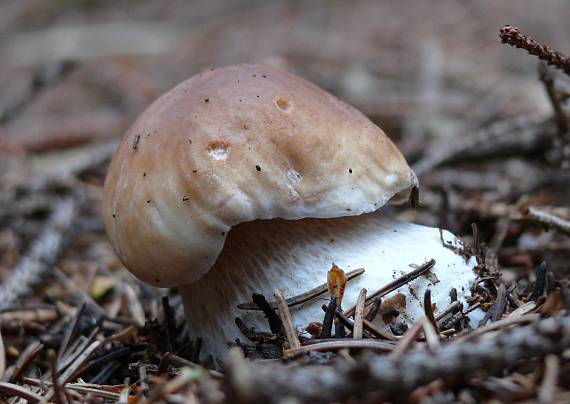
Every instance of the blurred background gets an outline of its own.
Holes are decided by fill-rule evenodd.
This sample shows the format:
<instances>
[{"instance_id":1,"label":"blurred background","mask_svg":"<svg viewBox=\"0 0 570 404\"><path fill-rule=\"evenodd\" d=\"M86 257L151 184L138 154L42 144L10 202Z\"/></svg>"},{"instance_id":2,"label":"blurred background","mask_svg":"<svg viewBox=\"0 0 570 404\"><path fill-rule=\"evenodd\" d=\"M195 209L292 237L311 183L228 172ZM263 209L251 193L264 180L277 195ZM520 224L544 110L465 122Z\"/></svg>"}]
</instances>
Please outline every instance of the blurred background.
<instances>
[{"instance_id":1,"label":"blurred background","mask_svg":"<svg viewBox=\"0 0 570 404\"><path fill-rule=\"evenodd\" d=\"M458 1L257 1L183 1L21 0L0 2L0 178L2 207L0 240L4 251L17 250L3 266L9 269L37 232L55 200L50 197L54 182L69 187L69 179L92 199L92 223L98 223L97 209L106 167L117 142L132 122L155 98L181 81L207 68L242 62L254 62L283 67L314 82L366 113L396 142L418 173L423 186L421 209L407 214L416 222L446 227L462 235L471 235L471 222L478 221L487 240L495 238L497 250L513 229L511 219L517 219L517 205L535 203L557 207L569 198L566 187L552 188L568 181L568 173L549 161L542 136L554 114L537 71L538 61L523 51L501 44L497 32L506 22L518 26L524 32L562 52L570 53L570 6L566 0ZM568 78L560 73L556 82L568 94ZM515 240L523 233L514 230Z\"/></svg>"},{"instance_id":2,"label":"blurred background","mask_svg":"<svg viewBox=\"0 0 570 404\"><path fill-rule=\"evenodd\" d=\"M570 6L566 0L461 1L443 0L426 2L404 1L183 1L19 0L0 2L0 105L2 154L35 153L64 145L69 146L120 136L140 112L156 97L179 82L204 69L241 62L256 62L284 67L313 81L360 109L380 124L390 136L405 145L405 152L413 160L424 146L423 136L461 137L474 127L501 115L549 113L549 106L536 73L537 62L522 52L500 45L497 30L507 23L519 26L525 32L560 51L570 53Z\"/></svg>"}]
</instances>

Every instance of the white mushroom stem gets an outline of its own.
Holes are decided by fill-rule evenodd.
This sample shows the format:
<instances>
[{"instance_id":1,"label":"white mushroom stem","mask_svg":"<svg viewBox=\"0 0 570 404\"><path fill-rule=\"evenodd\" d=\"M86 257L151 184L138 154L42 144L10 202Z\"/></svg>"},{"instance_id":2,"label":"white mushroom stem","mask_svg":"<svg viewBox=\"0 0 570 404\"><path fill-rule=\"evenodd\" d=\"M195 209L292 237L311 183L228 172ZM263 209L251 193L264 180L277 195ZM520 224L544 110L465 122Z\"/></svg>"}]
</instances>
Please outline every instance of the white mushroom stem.
<instances>
[{"instance_id":1,"label":"white mushroom stem","mask_svg":"<svg viewBox=\"0 0 570 404\"><path fill-rule=\"evenodd\" d=\"M268 330L267 322L260 311L245 311L237 309L237 304L251 301L251 293L263 293L271 301L272 291L279 287L287 298L297 295L324 283L333 262L347 272L357 268L364 268L366 273L347 283L343 305L347 308L355 304L361 289L366 287L370 293L408 272L430 259L436 259L436 264L432 271L440 281L434 284L428 277L422 276L399 289L406 297L406 307L400 316L409 324L423 314L423 297L427 288L431 288L431 298L438 311L444 310L450 303L449 291L455 287L461 300L470 295L469 288L475 277L473 270L474 260L466 263L464 258L443 246L438 229L403 222L378 213L328 219L307 219L292 221L278 219L249 222L234 227L230 232L222 253L214 266L204 278L180 289L191 335L204 337L204 351L223 357L228 341L245 340L235 325L234 318L240 316L249 327L254 327L258 330ZM311 301L291 308L294 324L300 330L313 321L322 321L323 313L321 306L328 300L324 295ZM444 241L458 243L453 235L444 230Z\"/></svg>"}]
</instances>

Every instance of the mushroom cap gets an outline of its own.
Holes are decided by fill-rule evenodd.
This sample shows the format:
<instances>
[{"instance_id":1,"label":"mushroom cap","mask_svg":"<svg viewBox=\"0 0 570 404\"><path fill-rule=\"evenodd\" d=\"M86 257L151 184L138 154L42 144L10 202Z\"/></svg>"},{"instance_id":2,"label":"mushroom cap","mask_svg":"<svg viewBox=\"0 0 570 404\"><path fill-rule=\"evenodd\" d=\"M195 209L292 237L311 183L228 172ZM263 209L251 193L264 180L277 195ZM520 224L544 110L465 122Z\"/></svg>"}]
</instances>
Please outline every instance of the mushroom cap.
<instances>
[{"instance_id":1,"label":"mushroom cap","mask_svg":"<svg viewBox=\"0 0 570 404\"><path fill-rule=\"evenodd\" d=\"M141 279L160 287L180 286L201 278L214 264L223 247L228 232L233 225L258 219L328 218L355 215L375 211L391 200L405 198L417 184L417 178L399 151L382 130L358 111L310 82L280 69L261 65L235 65L208 71L197 75L180 84L156 100L138 119L125 135L111 162L105 182L103 209L104 226L115 250L127 268Z\"/></svg>"}]
</instances>

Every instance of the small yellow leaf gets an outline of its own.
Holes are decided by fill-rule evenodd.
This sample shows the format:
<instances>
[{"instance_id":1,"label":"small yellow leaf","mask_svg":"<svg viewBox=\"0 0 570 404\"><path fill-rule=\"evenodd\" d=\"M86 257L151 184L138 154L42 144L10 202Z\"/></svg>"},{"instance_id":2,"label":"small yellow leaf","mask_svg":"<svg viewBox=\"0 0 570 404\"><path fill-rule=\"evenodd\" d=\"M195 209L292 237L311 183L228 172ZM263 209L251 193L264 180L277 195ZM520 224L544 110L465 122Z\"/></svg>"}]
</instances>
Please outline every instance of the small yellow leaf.
<instances>
[{"instance_id":1,"label":"small yellow leaf","mask_svg":"<svg viewBox=\"0 0 570 404\"><path fill-rule=\"evenodd\" d=\"M337 305L341 307L342 300L344 295L345 287L347 282L347 278L344 271L333 263L331 268L327 274L327 283L330 296L337 298Z\"/></svg>"}]
</instances>

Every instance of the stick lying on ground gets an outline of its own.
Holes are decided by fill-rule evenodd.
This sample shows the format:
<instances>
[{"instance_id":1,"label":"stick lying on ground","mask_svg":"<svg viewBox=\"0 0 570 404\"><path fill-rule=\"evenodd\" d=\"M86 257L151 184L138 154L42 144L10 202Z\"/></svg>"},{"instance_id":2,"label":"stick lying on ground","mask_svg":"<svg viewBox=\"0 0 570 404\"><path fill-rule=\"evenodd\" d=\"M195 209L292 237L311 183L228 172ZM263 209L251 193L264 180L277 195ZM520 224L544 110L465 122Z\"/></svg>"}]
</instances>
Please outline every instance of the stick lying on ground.
<instances>
[{"instance_id":1,"label":"stick lying on ground","mask_svg":"<svg viewBox=\"0 0 570 404\"><path fill-rule=\"evenodd\" d=\"M405 355L392 357L370 355L354 366L344 361L335 366L277 367L273 364L252 363L244 360L239 351L232 351L228 364L231 388L239 402L275 402L282 397L287 397L304 402L313 402L342 401L352 397L362 396L372 391L383 391L387 393L405 394L420 386L440 378L466 376L477 370L493 368L497 369L519 360L559 353L570 347L570 316L537 321L530 325L516 328L472 342L444 345L434 352L421 348L413 349ZM255 387L240 383L240 379L256 380ZM359 383L353 383L356 377ZM236 371L241 375L238 379Z\"/></svg>"},{"instance_id":2,"label":"stick lying on ground","mask_svg":"<svg viewBox=\"0 0 570 404\"><path fill-rule=\"evenodd\" d=\"M57 258L63 247L65 240L64 234L68 233L76 217L78 208L76 198L71 197L62 200L56 205L51 217L46 224L44 229L32 244L27 254L23 257L10 276L0 287L0 309L6 309L15 303L19 297L29 293L34 286L40 281L45 272L49 270Z\"/></svg>"}]
</instances>

